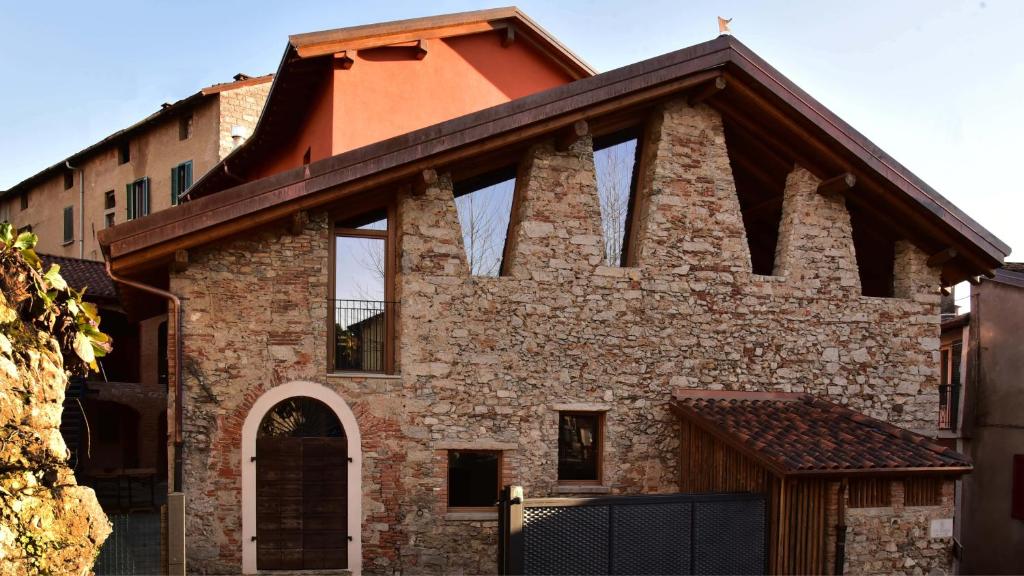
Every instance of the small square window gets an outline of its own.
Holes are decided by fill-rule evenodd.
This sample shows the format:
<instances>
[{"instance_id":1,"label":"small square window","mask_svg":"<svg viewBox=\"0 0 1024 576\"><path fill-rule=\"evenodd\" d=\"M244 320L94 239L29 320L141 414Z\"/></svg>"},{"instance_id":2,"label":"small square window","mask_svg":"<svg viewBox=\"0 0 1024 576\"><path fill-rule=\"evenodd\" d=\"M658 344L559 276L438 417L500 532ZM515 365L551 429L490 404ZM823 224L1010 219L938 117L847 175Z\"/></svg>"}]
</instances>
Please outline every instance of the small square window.
<instances>
[{"instance_id":1,"label":"small square window","mask_svg":"<svg viewBox=\"0 0 1024 576\"><path fill-rule=\"evenodd\" d=\"M115 212L110 212L105 215L105 228L109 228L115 225Z\"/></svg>"},{"instance_id":2,"label":"small square window","mask_svg":"<svg viewBox=\"0 0 1024 576\"><path fill-rule=\"evenodd\" d=\"M27 192L22 193L20 197L20 210L26 210L29 206L29 192L25 191Z\"/></svg>"},{"instance_id":3,"label":"small square window","mask_svg":"<svg viewBox=\"0 0 1024 576\"><path fill-rule=\"evenodd\" d=\"M64 172L64 190L71 189L74 185L74 171L66 169Z\"/></svg>"},{"instance_id":4,"label":"small square window","mask_svg":"<svg viewBox=\"0 0 1024 576\"><path fill-rule=\"evenodd\" d=\"M116 195L114 190L110 190L105 193L104 200L104 209L107 210L114 209L116 206Z\"/></svg>"},{"instance_id":5,"label":"small square window","mask_svg":"<svg viewBox=\"0 0 1024 576\"><path fill-rule=\"evenodd\" d=\"M848 484L848 508L868 508L891 507L891 499L890 480L883 478L863 478L850 480Z\"/></svg>"},{"instance_id":6,"label":"small square window","mask_svg":"<svg viewBox=\"0 0 1024 576\"><path fill-rule=\"evenodd\" d=\"M603 441L603 413L580 413L564 412L559 414L558 447L558 481L570 483L596 483L601 482Z\"/></svg>"},{"instance_id":7,"label":"small square window","mask_svg":"<svg viewBox=\"0 0 1024 576\"><path fill-rule=\"evenodd\" d=\"M942 500L942 479L929 477L921 478L913 478L907 478L904 482L904 506L937 506L941 504Z\"/></svg>"},{"instance_id":8,"label":"small square window","mask_svg":"<svg viewBox=\"0 0 1024 576\"><path fill-rule=\"evenodd\" d=\"M492 509L496 504L500 493L501 471L501 453L496 451L473 451L460 450L448 452L448 508L483 508Z\"/></svg>"},{"instance_id":9,"label":"small square window","mask_svg":"<svg viewBox=\"0 0 1024 576\"><path fill-rule=\"evenodd\" d=\"M130 162L131 158L130 145L130 141L124 140L119 144L118 151L118 164L124 164Z\"/></svg>"},{"instance_id":10,"label":"small square window","mask_svg":"<svg viewBox=\"0 0 1024 576\"><path fill-rule=\"evenodd\" d=\"M192 137L193 131L193 115L190 113L179 118L179 140L186 140Z\"/></svg>"}]
</instances>

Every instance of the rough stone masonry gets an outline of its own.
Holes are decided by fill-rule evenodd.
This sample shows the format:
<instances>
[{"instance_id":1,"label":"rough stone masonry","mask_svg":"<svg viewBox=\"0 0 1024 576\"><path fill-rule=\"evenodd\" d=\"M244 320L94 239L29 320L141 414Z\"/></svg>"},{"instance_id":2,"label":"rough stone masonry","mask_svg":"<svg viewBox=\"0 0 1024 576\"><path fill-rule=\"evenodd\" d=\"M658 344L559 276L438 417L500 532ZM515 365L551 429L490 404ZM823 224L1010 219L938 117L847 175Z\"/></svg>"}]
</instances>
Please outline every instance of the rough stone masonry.
<instances>
[{"instance_id":1,"label":"rough stone masonry","mask_svg":"<svg viewBox=\"0 0 1024 576\"><path fill-rule=\"evenodd\" d=\"M665 408L676 388L692 388L808 392L909 429L932 430L938 403L938 272L925 266L926 255L906 242L896 246L896 298L861 297L849 216L842 198L818 195L816 177L797 166L787 180L774 276L753 275L720 116L709 107L677 101L661 107L650 120L641 158L636 267L602 266L602 237L591 141L586 138L560 153L549 143L535 145L520 162L504 277L474 277L468 270L450 178L444 175L423 195L396 192L400 261L397 275L399 376L380 377L327 374L331 228L326 213L313 214L301 235L274 228L194 251L187 269L172 274L171 289L185 299L185 489L188 495L187 535L190 570L212 573L238 573L241 553L240 428L252 404L265 390L292 380L318 381L336 391L354 411L362 435L363 569L370 573L494 573L497 521L487 517L456 517L446 511L446 449L476 447L502 450L504 483L523 485L528 498L563 494L557 483L557 410L581 407L606 413L603 486L614 495L676 491L678 426ZM925 529L893 531L898 546L950 547L949 539L931 542ZM858 533L864 522L851 524L850 542L875 539Z\"/></svg>"}]
</instances>

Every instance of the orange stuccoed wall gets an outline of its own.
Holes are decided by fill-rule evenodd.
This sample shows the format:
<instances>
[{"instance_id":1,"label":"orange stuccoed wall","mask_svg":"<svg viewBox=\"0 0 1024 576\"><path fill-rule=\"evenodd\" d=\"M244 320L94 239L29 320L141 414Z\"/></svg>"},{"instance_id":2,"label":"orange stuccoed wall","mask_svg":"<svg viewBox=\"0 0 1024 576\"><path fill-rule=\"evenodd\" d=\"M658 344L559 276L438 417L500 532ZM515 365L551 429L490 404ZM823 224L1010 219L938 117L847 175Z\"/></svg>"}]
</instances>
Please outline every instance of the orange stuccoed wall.
<instances>
[{"instance_id":1,"label":"orange stuccoed wall","mask_svg":"<svg viewBox=\"0 0 1024 576\"><path fill-rule=\"evenodd\" d=\"M524 41L517 41L504 48L497 33L482 33L473 35L429 40L425 59L414 59L411 51L390 48L361 50L354 55L352 68L330 70L331 81L323 83L319 93L310 95L308 115L293 144L267 160L253 177L262 177L300 166L308 148L311 162L570 82L574 78L552 60Z\"/></svg>"}]
</instances>

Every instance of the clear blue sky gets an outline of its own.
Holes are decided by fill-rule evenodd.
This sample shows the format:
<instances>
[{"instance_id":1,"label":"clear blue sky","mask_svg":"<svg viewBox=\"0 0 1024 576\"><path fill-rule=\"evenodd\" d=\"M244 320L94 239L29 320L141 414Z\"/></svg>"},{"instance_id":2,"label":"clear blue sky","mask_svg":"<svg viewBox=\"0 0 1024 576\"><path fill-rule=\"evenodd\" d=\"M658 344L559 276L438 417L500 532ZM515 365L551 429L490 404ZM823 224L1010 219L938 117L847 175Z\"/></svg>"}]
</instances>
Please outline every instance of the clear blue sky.
<instances>
[{"instance_id":1,"label":"clear blue sky","mask_svg":"<svg viewBox=\"0 0 1024 576\"><path fill-rule=\"evenodd\" d=\"M1024 26L1024 2L1009 0L947 0L830 2L810 0L766 2L571 0L548 2L521 0L517 5L600 71L605 71L716 37L716 16L732 17L734 35L1009 244L1024 247L1024 181L1017 175L1024 153L1024 52L1020 39ZM0 189L4 189L44 167L153 112L163 102L183 98L203 86L227 80L235 73L263 74L276 69L288 34L503 5L468 1L409 2L343 1L142 1L127 2L7 2L0 17L0 89L4 105L0 107Z\"/></svg>"}]
</instances>

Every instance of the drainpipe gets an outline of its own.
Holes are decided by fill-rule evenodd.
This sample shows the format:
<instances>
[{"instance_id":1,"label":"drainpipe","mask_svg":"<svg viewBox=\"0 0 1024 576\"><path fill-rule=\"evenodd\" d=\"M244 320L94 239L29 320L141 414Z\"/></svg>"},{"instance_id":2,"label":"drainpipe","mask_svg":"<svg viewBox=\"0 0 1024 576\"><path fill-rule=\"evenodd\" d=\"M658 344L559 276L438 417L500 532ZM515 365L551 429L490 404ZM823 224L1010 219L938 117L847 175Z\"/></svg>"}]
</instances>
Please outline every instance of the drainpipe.
<instances>
[{"instance_id":1,"label":"drainpipe","mask_svg":"<svg viewBox=\"0 0 1024 576\"><path fill-rule=\"evenodd\" d=\"M84 240L85 232L84 201L85 197L84 186L84 169L74 167L66 159L65 166L70 170L77 171L79 174L79 190L80 194L79 201L79 224L80 236L79 240L80 252L79 258L84 260Z\"/></svg>"},{"instance_id":2,"label":"drainpipe","mask_svg":"<svg viewBox=\"0 0 1024 576\"><path fill-rule=\"evenodd\" d=\"M116 275L112 270L111 264L108 258L105 265L108 275L116 282L142 291L166 299L170 308L168 316L173 326L175 337L175 362L174 393L175 401L174 452L173 459L175 469L173 483L173 492L182 492L182 450L183 438L182 434L183 414L183 371L182 332L183 308L180 298L170 292L145 284Z\"/></svg>"}]
</instances>

